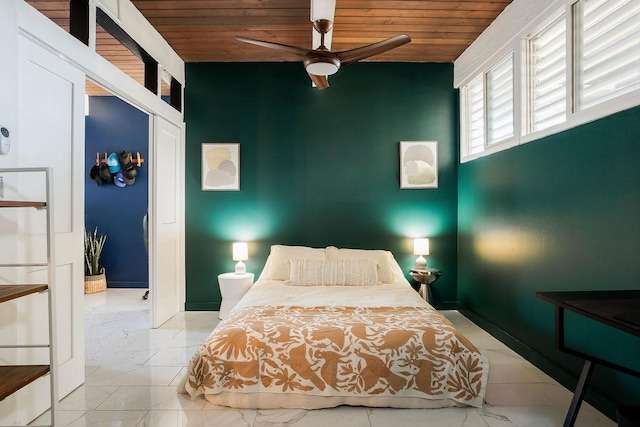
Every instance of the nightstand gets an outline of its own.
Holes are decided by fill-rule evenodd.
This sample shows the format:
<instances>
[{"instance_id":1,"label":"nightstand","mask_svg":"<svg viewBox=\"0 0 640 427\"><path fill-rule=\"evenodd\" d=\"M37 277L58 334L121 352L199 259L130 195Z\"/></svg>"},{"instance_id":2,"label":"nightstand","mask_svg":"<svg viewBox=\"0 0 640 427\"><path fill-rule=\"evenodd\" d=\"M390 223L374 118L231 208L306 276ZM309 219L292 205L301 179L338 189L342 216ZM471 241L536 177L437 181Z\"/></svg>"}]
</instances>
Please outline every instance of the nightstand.
<instances>
[{"instance_id":1,"label":"nightstand","mask_svg":"<svg viewBox=\"0 0 640 427\"><path fill-rule=\"evenodd\" d=\"M411 269L409 272L412 278L422 284L419 290L420 295L425 298L427 302L431 304L433 300L431 292L431 284L437 280L442 274L440 270L432 268L427 268L423 270Z\"/></svg>"},{"instance_id":2,"label":"nightstand","mask_svg":"<svg viewBox=\"0 0 640 427\"><path fill-rule=\"evenodd\" d=\"M222 299L218 318L223 319L227 317L229 313L236 305L242 297L246 294L253 284L254 277L254 273L235 274L237 273L226 273L218 275L218 280Z\"/></svg>"}]
</instances>

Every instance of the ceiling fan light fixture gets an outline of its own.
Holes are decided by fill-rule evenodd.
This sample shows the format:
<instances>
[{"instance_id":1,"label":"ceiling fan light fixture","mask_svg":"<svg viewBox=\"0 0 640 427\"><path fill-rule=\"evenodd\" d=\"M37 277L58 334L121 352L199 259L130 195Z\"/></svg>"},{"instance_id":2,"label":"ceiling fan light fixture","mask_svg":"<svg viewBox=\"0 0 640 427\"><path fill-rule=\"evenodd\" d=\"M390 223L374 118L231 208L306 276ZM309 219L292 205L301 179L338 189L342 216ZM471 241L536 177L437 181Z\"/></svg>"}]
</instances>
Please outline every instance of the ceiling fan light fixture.
<instances>
[{"instance_id":1,"label":"ceiling fan light fixture","mask_svg":"<svg viewBox=\"0 0 640 427\"><path fill-rule=\"evenodd\" d=\"M400 35L375 43L333 53L325 44L332 31L333 23L333 10L331 10L331 16L324 16L326 12L321 12L319 8L325 8L330 4L330 9L335 9L335 0L311 0L311 18L313 22L314 36L313 48L311 50L300 47L236 36L237 40L242 42L290 53L302 58L304 67L311 79L313 84L320 90L329 87L327 77L333 75L343 66L386 52L410 42L411 38L407 35ZM316 34L319 35L320 40L318 44L315 39Z\"/></svg>"},{"instance_id":2,"label":"ceiling fan light fixture","mask_svg":"<svg viewBox=\"0 0 640 427\"><path fill-rule=\"evenodd\" d=\"M331 63L315 63L307 66L306 71L310 74L321 76L327 76L335 74L338 70L340 68Z\"/></svg>"},{"instance_id":3,"label":"ceiling fan light fixture","mask_svg":"<svg viewBox=\"0 0 640 427\"><path fill-rule=\"evenodd\" d=\"M314 75L323 76L327 76L335 74L339 70L340 66L340 62L337 58L319 57L313 57L309 58L306 58L304 62L305 68L308 73Z\"/></svg>"}]
</instances>

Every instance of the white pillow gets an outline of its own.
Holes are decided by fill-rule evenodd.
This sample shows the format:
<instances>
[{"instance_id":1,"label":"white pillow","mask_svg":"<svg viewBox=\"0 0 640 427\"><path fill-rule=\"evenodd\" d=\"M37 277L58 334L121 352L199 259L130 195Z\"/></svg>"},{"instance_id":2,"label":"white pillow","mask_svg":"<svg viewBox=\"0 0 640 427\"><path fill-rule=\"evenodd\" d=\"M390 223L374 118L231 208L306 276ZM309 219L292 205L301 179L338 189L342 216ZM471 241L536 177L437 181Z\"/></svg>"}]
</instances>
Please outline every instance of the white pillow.
<instances>
[{"instance_id":1,"label":"white pillow","mask_svg":"<svg viewBox=\"0 0 640 427\"><path fill-rule=\"evenodd\" d=\"M270 254L268 278L274 280L289 280L291 275L291 268L289 260L296 259L325 260L325 248L314 248L298 246L272 245Z\"/></svg>"},{"instance_id":2,"label":"white pillow","mask_svg":"<svg viewBox=\"0 0 640 427\"><path fill-rule=\"evenodd\" d=\"M300 259L290 259L291 273L290 279L285 283L289 285L304 286L333 285L352 286L367 286L378 285L377 266L377 262L367 259L320 260Z\"/></svg>"},{"instance_id":3,"label":"white pillow","mask_svg":"<svg viewBox=\"0 0 640 427\"><path fill-rule=\"evenodd\" d=\"M369 286L379 284L377 271L378 263L370 259L342 259L338 260L326 260L324 263L324 285Z\"/></svg>"},{"instance_id":4,"label":"white pillow","mask_svg":"<svg viewBox=\"0 0 640 427\"><path fill-rule=\"evenodd\" d=\"M304 259L293 259L289 261L291 268L291 274L289 279L286 284L290 285L307 286L312 286L323 285L323 274L324 260Z\"/></svg>"},{"instance_id":5,"label":"white pillow","mask_svg":"<svg viewBox=\"0 0 640 427\"><path fill-rule=\"evenodd\" d=\"M389 262L390 252L383 250L373 250L351 249L338 248L331 246L326 248L326 256L328 260L364 259L369 259L377 263L377 272L378 280L383 283L394 283L394 278L393 271Z\"/></svg>"}]
</instances>

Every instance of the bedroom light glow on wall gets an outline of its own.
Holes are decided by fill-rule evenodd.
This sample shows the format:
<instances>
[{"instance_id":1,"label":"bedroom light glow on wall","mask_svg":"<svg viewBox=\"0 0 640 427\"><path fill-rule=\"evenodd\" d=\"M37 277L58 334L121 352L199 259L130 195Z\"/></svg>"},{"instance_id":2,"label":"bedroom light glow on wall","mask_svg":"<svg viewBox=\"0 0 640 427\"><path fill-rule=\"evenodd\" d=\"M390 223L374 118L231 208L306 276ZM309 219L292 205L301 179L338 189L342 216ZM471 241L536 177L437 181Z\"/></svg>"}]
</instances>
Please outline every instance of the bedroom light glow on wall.
<instances>
[{"instance_id":1,"label":"bedroom light glow on wall","mask_svg":"<svg viewBox=\"0 0 640 427\"><path fill-rule=\"evenodd\" d=\"M248 246L246 242L234 242L233 245L233 260L238 262L235 267L235 274L246 274L246 266L243 261L248 260Z\"/></svg>"},{"instance_id":2,"label":"bedroom light glow on wall","mask_svg":"<svg viewBox=\"0 0 640 427\"><path fill-rule=\"evenodd\" d=\"M419 255L416 260L415 265L416 269L422 270L426 269L426 264L427 264L426 260L422 255L429 255L429 238L415 238L414 241L414 255Z\"/></svg>"}]
</instances>

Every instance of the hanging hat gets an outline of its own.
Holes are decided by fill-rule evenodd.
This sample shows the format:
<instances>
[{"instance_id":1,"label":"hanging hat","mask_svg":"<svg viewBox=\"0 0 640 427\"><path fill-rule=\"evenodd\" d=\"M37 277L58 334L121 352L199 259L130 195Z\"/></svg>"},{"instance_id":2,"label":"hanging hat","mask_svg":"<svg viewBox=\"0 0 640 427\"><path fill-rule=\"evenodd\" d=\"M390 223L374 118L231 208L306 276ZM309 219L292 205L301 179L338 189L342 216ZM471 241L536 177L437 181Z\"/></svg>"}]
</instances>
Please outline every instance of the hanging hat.
<instances>
[{"instance_id":1,"label":"hanging hat","mask_svg":"<svg viewBox=\"0 0 640 427\"><path fill-rule=\"evenodd\" d=\"M131 152L127 151L122 151L119 155L119 161L122 168L124 170L128 169L132 164L132 157Z\"/></svg>"},{"instance_id":2,"label":"hanging hat","mask_svg":"<svg viewBox=\"0 0 640 427\"><path fill-rule=\"evenodd\" d=\"M123 174L123 180L125 184L129 186L134 184L135 182L135 177L131 178L129 178L125 175L127 174Z\"/></svg>"},{"instance_id":3,"label":"hanging hat","mask_svg":"<svg viewBox=\"0 0 640 427\"><path fill-rule=\"evenodd\" d=\"M109 170L111 174L115 174L121 170L121 168L118 156L116 153L111 153L108 157L106 162L108 166Z\"/></svg>"},{"instance_id":4,"label":"hanging hat","mask_svg":"<svg viewBox=\"0 0 640 427\"><path fill-rule=\"evenodd\" d=\"M91 168L90 173L90 178L95 181L98 186L101 186L103 182L101 177L99 175L99 168L96 164Z\"/></svg>"},{"instance_id":5,"label":"hanging hat","mask_svg":"<svg viewBox=\"0 0 640 427\"><path fill-rule=\"evenodd\" d=\"M124 180L124 176L122 172L121 171L117 173L114 178L114 184L119 187L122 188L127 186L127 185Z\"/></svg>"},{"instance_id":6,"label":"hanging hat","mask_svg":"<svg viewBox=\"0 0 640 427\"><path fill-rule=\"evenodd\" d=\"M109 168L107 164L102 162L99 168L99 175L101 179L102 179L104 183L113 183L113 177L109 170Z\"/></svg>"},{"instance_id":7,"label":"hanging hat","mask_svg":"<svg viewBox=\"0 0 640 427\"><path fill-rule=\"evenodd\" d=\"M135 179L137 172L135 168L133 168L129 169L123 170L123 175L124 173L125 178L130 179Z\"/></svg>"}]
</instances>

